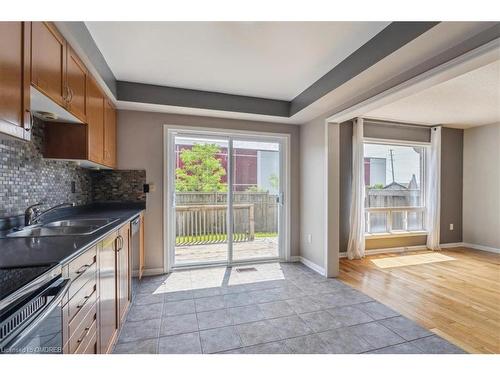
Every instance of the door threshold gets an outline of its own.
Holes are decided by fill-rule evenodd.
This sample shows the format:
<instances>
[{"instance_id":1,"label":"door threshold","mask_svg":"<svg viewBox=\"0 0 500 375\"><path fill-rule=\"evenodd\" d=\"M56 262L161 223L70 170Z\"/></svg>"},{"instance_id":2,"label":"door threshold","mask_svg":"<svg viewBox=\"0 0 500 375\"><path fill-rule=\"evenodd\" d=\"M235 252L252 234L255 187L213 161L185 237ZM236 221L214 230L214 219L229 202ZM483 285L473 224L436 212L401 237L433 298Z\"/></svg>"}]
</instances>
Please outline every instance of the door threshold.
<instances>
[{"instance_id":1,"label":"door threshold","mask_svg":"<svg viewBox=\"0 0 500 375\"><path fill-rule=\"evenodd\" d=\"M260 264L269 263L284 262L284 260L278 257L276 258L269 258L263 259L247 260L229 263L225 262L210 263L200 264L193 264L179 265L172 267L171 272L188 270L195 269L222 267L230 268L253 264Z\"/></svg>"}]
</instances>

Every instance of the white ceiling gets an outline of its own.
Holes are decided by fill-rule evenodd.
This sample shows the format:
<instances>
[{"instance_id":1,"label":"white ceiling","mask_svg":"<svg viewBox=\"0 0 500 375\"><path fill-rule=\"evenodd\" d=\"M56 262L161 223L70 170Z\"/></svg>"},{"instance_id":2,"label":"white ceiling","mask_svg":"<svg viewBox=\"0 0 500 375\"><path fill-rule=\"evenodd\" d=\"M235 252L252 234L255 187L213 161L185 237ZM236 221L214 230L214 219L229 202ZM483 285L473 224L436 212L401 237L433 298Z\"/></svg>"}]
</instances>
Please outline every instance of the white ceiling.
<instances>
[{"instance_id":1,"label":"white ceiling","mask_svg":"<svg viewBox=\"0 0 500 375\"><path fill-rule=\"evenodd\" d=\"M500 122L500 60L497 61L421 91L417 93L366 113L365 117L417 123L430 125L441 124L452 127L465 128Z\"/></svg>"},{"instance_id":2,"label":"white ceiling","mask_svg":"<svg viewBox=\"0 0 500 375\"><path fill-rule=\"evenodd\" d=\"M98 47L118 80L260 97L285 100L291 100L384 28L390 22L85 22Z\"/></svg>"}]
</instances>

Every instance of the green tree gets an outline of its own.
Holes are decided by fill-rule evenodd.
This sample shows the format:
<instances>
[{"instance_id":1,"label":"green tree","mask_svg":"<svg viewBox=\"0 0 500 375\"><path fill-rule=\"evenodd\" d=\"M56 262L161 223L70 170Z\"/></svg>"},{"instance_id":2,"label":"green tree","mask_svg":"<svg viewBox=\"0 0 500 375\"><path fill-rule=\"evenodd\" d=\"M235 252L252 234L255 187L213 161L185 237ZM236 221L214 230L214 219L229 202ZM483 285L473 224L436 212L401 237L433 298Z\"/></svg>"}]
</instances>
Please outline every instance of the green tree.
<instances>
[{"instance_id":1,"label":"green tree","mask_svg":"<svg viewBox=\"0 0 500 375\"><path fill-rule=\"evenodd\" d=\"M273 173L269 178L270 186L276 190L277 190L279 186L279 179L277 175Z\"/></svg>"},{"instance_id":2,"label":"green tree","mask_svg":"<svg viewBox=\"0 0 500 375\"><path fill-rule=\"evenodd\" d=\"M183 163L183 168L176 168L176 191L183 192L204 192L227 191L227 185L222 182L222 177L227 174L220 160L215 157L220 151L220 147L215 144L194 144L191 149L181 149L180 158Z\"/></svg>"}]
</instances>

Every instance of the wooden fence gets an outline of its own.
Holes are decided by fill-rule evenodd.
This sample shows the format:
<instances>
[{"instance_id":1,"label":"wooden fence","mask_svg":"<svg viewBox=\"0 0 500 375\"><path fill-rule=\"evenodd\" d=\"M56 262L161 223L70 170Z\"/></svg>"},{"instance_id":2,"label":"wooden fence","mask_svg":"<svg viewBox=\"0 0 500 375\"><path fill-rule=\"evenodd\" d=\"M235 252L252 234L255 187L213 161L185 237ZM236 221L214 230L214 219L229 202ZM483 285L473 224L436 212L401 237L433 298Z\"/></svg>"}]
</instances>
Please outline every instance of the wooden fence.
<instances>
[{"instance_id":1,"label":"wooden fence","mask_svg":"<svg viewBox=\"0 0 500 375\"><path fill-rule=\"evenodd\" d=\"M278 226L279 206L277 202L277 195L271 194L267 192L233 192L233 200L234 204L252 204L254 208L254 212L255 232L259 232L274 233L278 232ZM223 192L204 193L202 192L178 192L176 195L176 205L181 206L223 205L227 205L227 193ZM235 225L238 226L238 218L235 214Z\"/></svg>"},{"instance_id":2,"label":"wooden fence","mask_svg":"<svg viewBox=\"0 0 500 375\"><path fill-rule=\"evenodd\" d=\"M181 246L205 244L222 243L227 241L228 232L227 213L227 205L223 204L215 205L190 205L176 206L176 245ZM254 204L233 204L233 220L234 224L233 233L233 241L236 242L254 241L255 233Z\"/></svg>"}]
</instances>

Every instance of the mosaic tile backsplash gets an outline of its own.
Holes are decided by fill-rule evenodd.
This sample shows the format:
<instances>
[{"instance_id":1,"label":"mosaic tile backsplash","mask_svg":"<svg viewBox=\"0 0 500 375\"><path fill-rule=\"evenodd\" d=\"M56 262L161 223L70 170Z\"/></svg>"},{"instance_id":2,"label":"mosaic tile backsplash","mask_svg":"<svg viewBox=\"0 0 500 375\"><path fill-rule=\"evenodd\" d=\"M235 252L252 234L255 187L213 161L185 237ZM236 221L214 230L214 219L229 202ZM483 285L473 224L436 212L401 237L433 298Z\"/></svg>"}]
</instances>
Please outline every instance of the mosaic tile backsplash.
<instances>
[{"instance_id":1,"label":"mosaic tile backsplash","mask_svg":"<svg viewBox=\"0 0 500 375\"><path fill-rule=\"evenodd\" d=\"M42 158L42 153L44 129L44 122L35 119L32 130L32 141L28 142L12 139L0 139L0 217L17 215L22 214L28 206L41 201L45 202L45 206L52 206L62 202L71 201L77 204L86 204L91 202L91 176L90 171L79 167L74 162L47 160ZM71 192L71 181L75 181L75 193Z\"/></svg>"},{"instance_id":2,"label":"mosaic tile backsplash","mask_svg":"<svg viewBox=\"0 0 500 375\"><path fill-rule=\"evenodd\" d=\"M10 138L0 138L0 218L23 214L25 209L30 205L41 201L45 202L44 208L68 201L81 205L97 201L122 200L145 201L145 195L142 191L145 181L145 171L110 171L105 173L79 167L75 162L43 159L42 154L44 131L44 123L36 118L32 130L32 138L31 143ZM72 193L72 181L76 187ZM92 196L95 191L96 197Z\"/></svg>"},{"instance_id":3,"label":"mosaic tile backsplash","mask_svg":"<svg viewBox=\"0 0 500 375\"><path fill-rule=\"evenodd\" d=\"M143 191L143 186L146 182L146 174L145 170L114 170L112 171L104 170L92 172L92 196L94 201L116 201L118 200L134 202L142 202L146 200L146 195Z\"/></svg>"}]
</instances>

